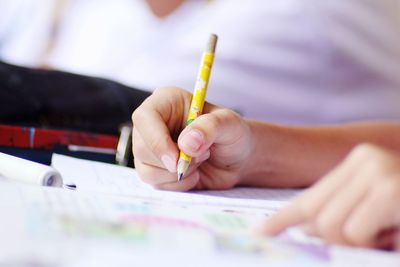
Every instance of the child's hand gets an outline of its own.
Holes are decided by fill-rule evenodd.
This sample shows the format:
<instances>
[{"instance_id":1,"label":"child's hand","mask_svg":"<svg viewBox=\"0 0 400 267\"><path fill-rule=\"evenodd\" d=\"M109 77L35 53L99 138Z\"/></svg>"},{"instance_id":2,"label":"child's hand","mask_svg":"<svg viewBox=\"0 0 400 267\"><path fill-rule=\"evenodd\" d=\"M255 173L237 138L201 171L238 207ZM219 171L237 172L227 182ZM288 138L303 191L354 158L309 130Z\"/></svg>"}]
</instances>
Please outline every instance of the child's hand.
<instances>
[{"instance_id":1,"label":"child's hand","mask_svg":"<svg viewBox=\"0 0 400 267\"><path fill-rule=\"evenodd\" d=\"M399 248L400 211L400 156L386 150L370 145L361 145L351 152L347 159L313 187L277 214L271 218L259 229L262 234L276 235L288 227L296 225L303 225L306 231L323 239L329 243L379 248Z\"/></svg>"},{"instance_id":2,"label":"child's hand","mask_svg":"<svg viewBox=\"0 0 400 267\"><path fill-rule=\"evenodd\" d=\"M241 175L241 170L252 149L251 129L242 118L234 112L206 103L203 114L182 131L185 124L191 101L191 94L183 90L172 88L163 88L154 92L132 115L134 127L133 132L133 150L135 161L135 166L142 180L160 189L183 191L193 189L224 189L233 187L239 182ZM193 157L191 165L184 179L178 183L177 179L176 166L179 154L179 148L187 154ZM175 140L178 139L178 146Z\"/></svg>"}]
</instances>

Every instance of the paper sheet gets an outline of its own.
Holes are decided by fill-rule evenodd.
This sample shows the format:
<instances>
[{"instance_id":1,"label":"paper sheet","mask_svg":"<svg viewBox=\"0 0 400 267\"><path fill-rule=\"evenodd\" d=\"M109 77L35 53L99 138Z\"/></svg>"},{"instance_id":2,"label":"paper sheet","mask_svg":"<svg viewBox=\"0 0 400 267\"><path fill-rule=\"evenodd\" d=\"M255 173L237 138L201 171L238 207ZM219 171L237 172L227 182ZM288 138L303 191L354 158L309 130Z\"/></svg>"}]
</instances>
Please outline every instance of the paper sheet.
<instances>
[{"instance_id":1,"label":"paper sheet","mask_svg":"<svg viewBox=\"0 0 400 267\"><path fill-rule=\"evenodd\" d=\"M32 257L43 262L54 261L60 256L64 264L74 258L73 264L87 258L81 255L92 255L92 262L102 258L101 250L105 257L110 257L115 260L114 254L124 258L127 262L136 266L137 260L153 262L153 266L170 266L178 257L181 261L174 263L175 266L221 266L216 264L231 262L230 266L238 266L239 261L247 266L255 266L268 262L275 262L272 266L288 266L295 259L304 266L314 263L314 267L327 259L302 252L305 248L271 242L267 247L263 244L268 241L262 239L249 242L244 236L249 228L263 220L263 216L255 214L249 216L245 214L225 212L210 207L206 209L198 206L189 208L175 207L131 198L93 193L81 193L58 189L0 184L0 202L9 204L0 205L0 213L9 215L9 219L19 220L19 226L7 228L8 234L19 233L19 238L11 248L7 240L0 240L0 259L7 259L7 263L12 263L13 256L19 260ZM100 259L95 266L105 266ZM56 262L55 266L61 265L61 262ZM3 251L9 251L5 256Z\"/></svg>"},{"instance_id":2,"label":"paper sheet","mask_svg":"<svg viewBox=\"0 0 400 267\"><path fill-rule=\"evenodd\" d=\"M89 191L139 197L154 200L183 205L195 205L218 206L228 208L255 209L260 209L265 210L266 214L272 213L284 205L292 198L302 191L296 190L280 190L245 188L238 188L229 190L217 191L202 191L186 193L171 192L156 190L141 182L135 170L130 168L122 167L110 164L78 159L66 156L54 154L52 160L52 164L62 175L66 183L76 184L78 191Z\"/></svg>"},{"instance_id":3,"label":"paper sheet","mask_svg":"<svg viewBox=\"0 0 400 267\"><path fill-rule=\"evenodd\" d=\"M385 267L398 266L400 259L399 255L367 250L353 250L347 248L286 244L276 240L246 236L247 229L263 220L262 214L233 213L221 211L216 207L206 207L196 206L188 208L172 206L126 197L87 192L83 193L60 189L20 185L0 182L0 214L7 214L0 222L0 266L42 266L67 267L94 266L98 267L113 266L211 266L274 266L278 267L295 266L357 266L368 267L370 262L383 262Z\"/></svg>"}]
</instances>

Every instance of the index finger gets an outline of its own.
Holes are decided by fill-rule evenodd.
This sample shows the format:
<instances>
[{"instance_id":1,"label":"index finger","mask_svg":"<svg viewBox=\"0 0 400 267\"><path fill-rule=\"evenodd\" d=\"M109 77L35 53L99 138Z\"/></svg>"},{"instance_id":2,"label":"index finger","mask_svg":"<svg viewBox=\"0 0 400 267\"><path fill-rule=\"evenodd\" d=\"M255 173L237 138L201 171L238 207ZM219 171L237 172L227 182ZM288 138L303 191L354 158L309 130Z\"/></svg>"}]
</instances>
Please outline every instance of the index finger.
<instances>
[{"instance_id":1,"label":"index finger","mask_svg":"<svg viewBox=\"0 0 400 267\"><path fill-rule=\"evenodd\" d=\"M176 163L179 153L176 145L171 136L171 133L179 127L181 123L183 115L183 95L179 94L179 90L163 90L163 91L155 93L150 97L133 113L132 117L134 128L138 133L147 147L163 164L169 171L174 171L176 167Z\"/></svg>"},{"instance_id":2,"label":"index finger","mask_svg":"<svg viewBox=\"0 0 400 267\"><path fill-rule=\"evenodd\" d=\"M334 169L324 177L316 184L294 200L291 204L274 215L262 226L256 231L261 234L272 235L276 235L286 229L286 228L300 224L312 219L319 213L332 198L334 198L337 192L347 185L346 181L354 168L358 166L357 162L358 158L357 157L354 164L354 159L350 159L346 160Z\"/></svg>"},{"instance_id":3,"label":"index finger","mask_svg":"<svg viewBox=\"0 0 400 267\"><path fill-rule=\"evenodd\" d=\"M256 231L259 234L272 236L276 235L280 233L287 228L293 226L300 224L306 220L306 217L299 205L296 201L295 203L291 204L285 208L284 208L276 214L271 217L262 225L257 228Z\"/></svg>"}]
</instances>

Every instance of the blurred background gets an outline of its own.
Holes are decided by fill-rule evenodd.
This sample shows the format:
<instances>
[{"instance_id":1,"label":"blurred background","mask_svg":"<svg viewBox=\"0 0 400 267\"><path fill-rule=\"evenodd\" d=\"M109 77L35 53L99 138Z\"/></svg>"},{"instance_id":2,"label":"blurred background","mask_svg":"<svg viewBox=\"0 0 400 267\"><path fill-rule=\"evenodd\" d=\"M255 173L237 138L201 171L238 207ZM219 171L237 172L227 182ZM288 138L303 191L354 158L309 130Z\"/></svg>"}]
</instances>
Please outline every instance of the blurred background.
<instances>
[{"instance_id":1,"label":"blurred background","mask_svg":"<svg viewBox=\"0 0 400 267\"><path fill-rule=\"evenodd\" d=\"M232 109L247 117L273 122L296 124L318 124L377 119L400 119L400 17L400 0L289 0L271 1L251 0L247 1L231 0L9 0L0 0L0 60L13 64L34 68L44 68L106 78L149 92L160 86L173 85L192 91L203 46L210 32L215 32L220 38L214 70L211 79L208 100Z\"/></svg>"}]
</instances>

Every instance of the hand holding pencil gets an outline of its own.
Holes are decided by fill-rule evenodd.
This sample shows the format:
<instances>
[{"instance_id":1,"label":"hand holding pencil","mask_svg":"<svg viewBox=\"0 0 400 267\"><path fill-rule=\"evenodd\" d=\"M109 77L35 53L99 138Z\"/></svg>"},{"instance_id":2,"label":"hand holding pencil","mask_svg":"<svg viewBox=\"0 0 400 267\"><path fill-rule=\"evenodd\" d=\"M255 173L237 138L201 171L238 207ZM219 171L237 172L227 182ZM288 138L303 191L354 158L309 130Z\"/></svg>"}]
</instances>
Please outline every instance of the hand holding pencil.
<instances>
[{"instance_id":1,"label":"hand holding pencil","mask_svg":"<svg viewBox=\"0 0 400 267\"><path fill-rule=\"evenodd\" d=\"M243 167L246 163L253 148L249 124L233 111L221 108L205 102L192 121L193 111L190 107L193 103L191 94L181 89L170 87L157 89L134 113L132 117L134 126L133 133L133 149L136 168L142 180L156 188L168 190L183 191L194 189L225 189L233 187L241 182ZM190 163L185 173L184 179L177 181L177 164L180 152L188 156ZM195 88L205 93L203 85ZM191 123L186 126L188 119ZM193 96L193 100L199 99ZM212 88L213 91L219 88Z\"/></svg>"}]
</instances>

